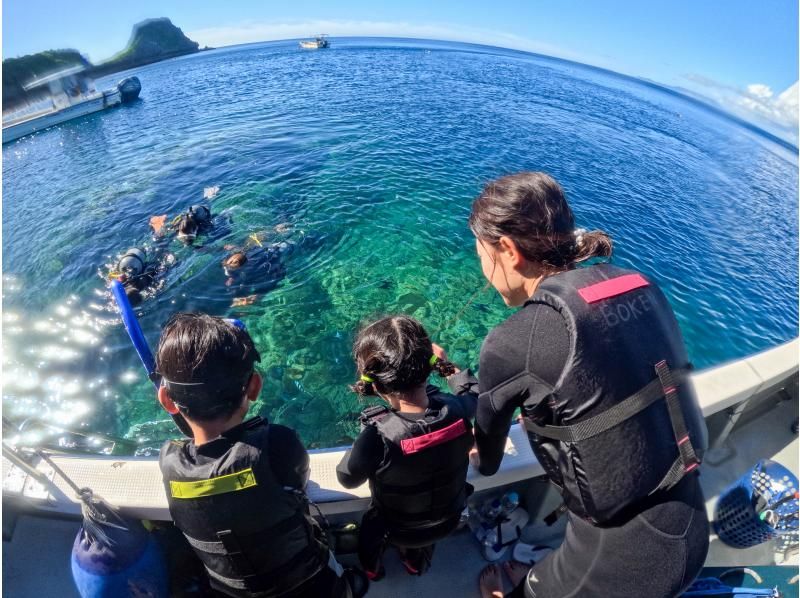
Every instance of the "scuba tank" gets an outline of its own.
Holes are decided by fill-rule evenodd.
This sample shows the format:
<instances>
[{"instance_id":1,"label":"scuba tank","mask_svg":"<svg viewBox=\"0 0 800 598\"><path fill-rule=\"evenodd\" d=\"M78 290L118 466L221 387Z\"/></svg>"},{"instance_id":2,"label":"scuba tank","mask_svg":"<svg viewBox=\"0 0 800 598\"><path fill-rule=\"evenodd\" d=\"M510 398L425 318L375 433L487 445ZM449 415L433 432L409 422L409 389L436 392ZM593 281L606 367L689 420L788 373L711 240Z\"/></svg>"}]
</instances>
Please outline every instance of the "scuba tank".
<instances>
[{"instance_id":1,"label":"scuba tank","mask_svg":"<svg viewBox=\"0 0 800 598\"><path fill-rule=\"evenodd\" d=\"M144 272L146 260L146 254L142 249L135 247L128 250L119 261L117 265L117 271L129 277L135 277L140 275Z\"/></svg>"}]
</instances>

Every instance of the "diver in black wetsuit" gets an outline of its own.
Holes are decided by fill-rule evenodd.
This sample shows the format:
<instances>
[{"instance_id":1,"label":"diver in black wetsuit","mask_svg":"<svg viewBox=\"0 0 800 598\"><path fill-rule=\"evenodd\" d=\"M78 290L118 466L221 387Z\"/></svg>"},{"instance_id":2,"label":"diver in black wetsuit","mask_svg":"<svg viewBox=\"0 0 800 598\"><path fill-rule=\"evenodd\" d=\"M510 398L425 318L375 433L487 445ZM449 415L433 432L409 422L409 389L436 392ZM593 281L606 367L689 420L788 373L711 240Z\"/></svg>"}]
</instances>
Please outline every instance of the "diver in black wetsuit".
<instances>
[{"instance_id":1,"label":"diver in black wetsuit","mask_svg":"<svg viewBox=\"0 0 800 598\"><path fill-rule=\"evenodd\" d=\"M176 217L168 225L166 222L167 214L151 217L149 222L154 234L158 238L166 236L169 232L175 232L178 239L185 245L192 245L196 239L198 235L212 228L214 224L210 208L204 205L198 204L189 207L187 211Z\"/></svg>"},{"instance_id":2,"label":"diver in black wetsuit","mask_svg":"<svg viewBox=\"0 0 800 598\"><path fill-rule=\"evenodd\" d=\"M137 306L148 296L154 294L163 283L165 273L175 262L175 257L162 246L157 245L152 250L153 256L149 259L144 248L136 247L127 250L117 263L115 271L109 274L109 278L115 278L122 283L127 297L132 306Z\"/></svg>"},{"instance_id":3,"label":"diver in black wetsuit","mask_svg":"<svg viewBox=\"0 0 800 598\"><path fill-rule=\"evenodd\" d=\"M611 240L601 231L576 231L572 213L558 184L544 173L519 173L489 183L473 205L470 221L483 271L508 306L522 308L489 334L481 347L479 383L466 370L448 380L453 387L480 389L475 430L477 450L471 458L484 476L497 472L514 411L521 407L532 448L551 480L560 486L568 512L566 535L561 547L531 568L507 564L506 571L515 586L512 596L557 597L666 597L679 595L701 570L708 548L708 521L696 469L706 440L703 418L685 374L689 364L678 327L665 296L643 275L604 264L576 268L581 261L611 255ZM493 564L482 572L480 584L483 597L503 595L499 570Z\"/></svg>"},{"instance_id":4,"label":"diver in black wetsuit","mask_svg":"<svg viewBox=\"0 0 800 598\"><path fill-rule=\"evenodd\" d=\"M384 318L364 328L355 342L354 353L360 378L352 388L360 395L379 395L390 405L367 408L361 415L362 431L337 467L337 477L344 487L353 488L369 480L373 500L361 523L358 554L362 566L371 580L383 578L382 556L387 543L399 547L403 565L410 574L421 575L429 568L435 543L448 535L455 529L472 488L466 481L469 451L473 444L471 420L474 413L476 397L466 391L455 397L425 383L433 370L445 377L457 371L440 347L434 345L419 322L405 315Z\"/></svg>"}]
</instances>

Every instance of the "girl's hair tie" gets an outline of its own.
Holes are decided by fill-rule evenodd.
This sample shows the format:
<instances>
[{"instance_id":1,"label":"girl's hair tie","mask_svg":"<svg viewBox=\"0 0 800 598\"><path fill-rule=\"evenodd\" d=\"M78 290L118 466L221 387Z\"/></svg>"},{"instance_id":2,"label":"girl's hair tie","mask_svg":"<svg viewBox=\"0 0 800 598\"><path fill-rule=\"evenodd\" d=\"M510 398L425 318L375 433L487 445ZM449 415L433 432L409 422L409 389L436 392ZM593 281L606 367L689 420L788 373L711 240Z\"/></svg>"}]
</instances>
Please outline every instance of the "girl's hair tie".
<instances>
[{"instance_id":1,"label":"girl's hair tie","mask_svg":"<svg viewBox=\"0 0 800 598\"><path fill-rule=\"evenodd\" d=\"M360 376L360 380L367 383L374 383L374 379L371 377L365 374L363 374Z\"/></svg>"},{"instance_id":2,"label":"girl's hair tie","mask_svg":"<svg viewBox=\"0 0 800 598\"><path fill-rule=\"evenodd\" d=\"M439 357L434 354L431 357L429 360L429 365L433 367L439 360Z\"/></svg>"}]
</instances>

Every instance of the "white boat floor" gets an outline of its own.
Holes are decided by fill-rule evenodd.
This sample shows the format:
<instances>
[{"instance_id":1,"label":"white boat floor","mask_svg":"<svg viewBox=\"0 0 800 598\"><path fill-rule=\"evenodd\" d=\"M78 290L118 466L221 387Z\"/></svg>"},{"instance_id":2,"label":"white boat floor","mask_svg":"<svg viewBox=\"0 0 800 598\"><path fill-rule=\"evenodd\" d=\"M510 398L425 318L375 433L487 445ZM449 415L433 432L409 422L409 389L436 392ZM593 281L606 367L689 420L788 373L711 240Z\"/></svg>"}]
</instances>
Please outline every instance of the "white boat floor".
<instances>
[{"instance_id":1,"label":"white boat floor","mask_svg":"<svg viewBox=\"0 0 800 598\"><path fill-rule=\"evenodd\" d=\"M3 542L3 574L4 594L18 598L35 598L54 596L69 598L78 596L71 578L69 555L78 526L77 522L23 515L18 518L11 540ZM386 576L382 581L372 584L368 596L376 598L436 596L442 598L453 596L478 597L478 575L486 563L480 555L479 546L466 529L437 544L430 573L419 577L408 575L400 563L396 552L390 549L385 558ZM768 456L798 474L798 438L788 429L798 414L797 400L783 402L735 431L729 443L735 448L735 455L716 466L703 464L701 476L710 517L718 494L750 468L761 458ZM734 549L723 544L712 534L707 566L721 566L786 564L799 565L796 553L787 563L775 558L774 544L768 543L748 549ZM556 546L560 539L560 530L539 526L525 530L525 539ZM340 558L344 564L354 564L352 555ZM548 537L537 535L538 530L547 530Z\"/></svg>"}]
</instances>

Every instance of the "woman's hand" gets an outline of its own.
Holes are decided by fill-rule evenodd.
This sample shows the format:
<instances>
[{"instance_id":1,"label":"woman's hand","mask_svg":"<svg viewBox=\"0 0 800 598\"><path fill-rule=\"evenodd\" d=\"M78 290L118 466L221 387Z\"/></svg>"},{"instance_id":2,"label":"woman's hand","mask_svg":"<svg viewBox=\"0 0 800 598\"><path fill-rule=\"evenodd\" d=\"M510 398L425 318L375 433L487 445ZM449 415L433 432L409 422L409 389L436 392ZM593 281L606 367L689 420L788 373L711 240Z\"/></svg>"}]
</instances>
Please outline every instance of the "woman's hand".
<instances>
[{"instance_id":1,"label":"woman's hand","mask_svg":"<svg viewBox=\"0 0 800 598\"><path fill-rule=\"evenodd\" d=\"M480 464L480 460L477 447L473 447L469 453L469 463L478 471Z\"/></svg>"}]
</instances>

